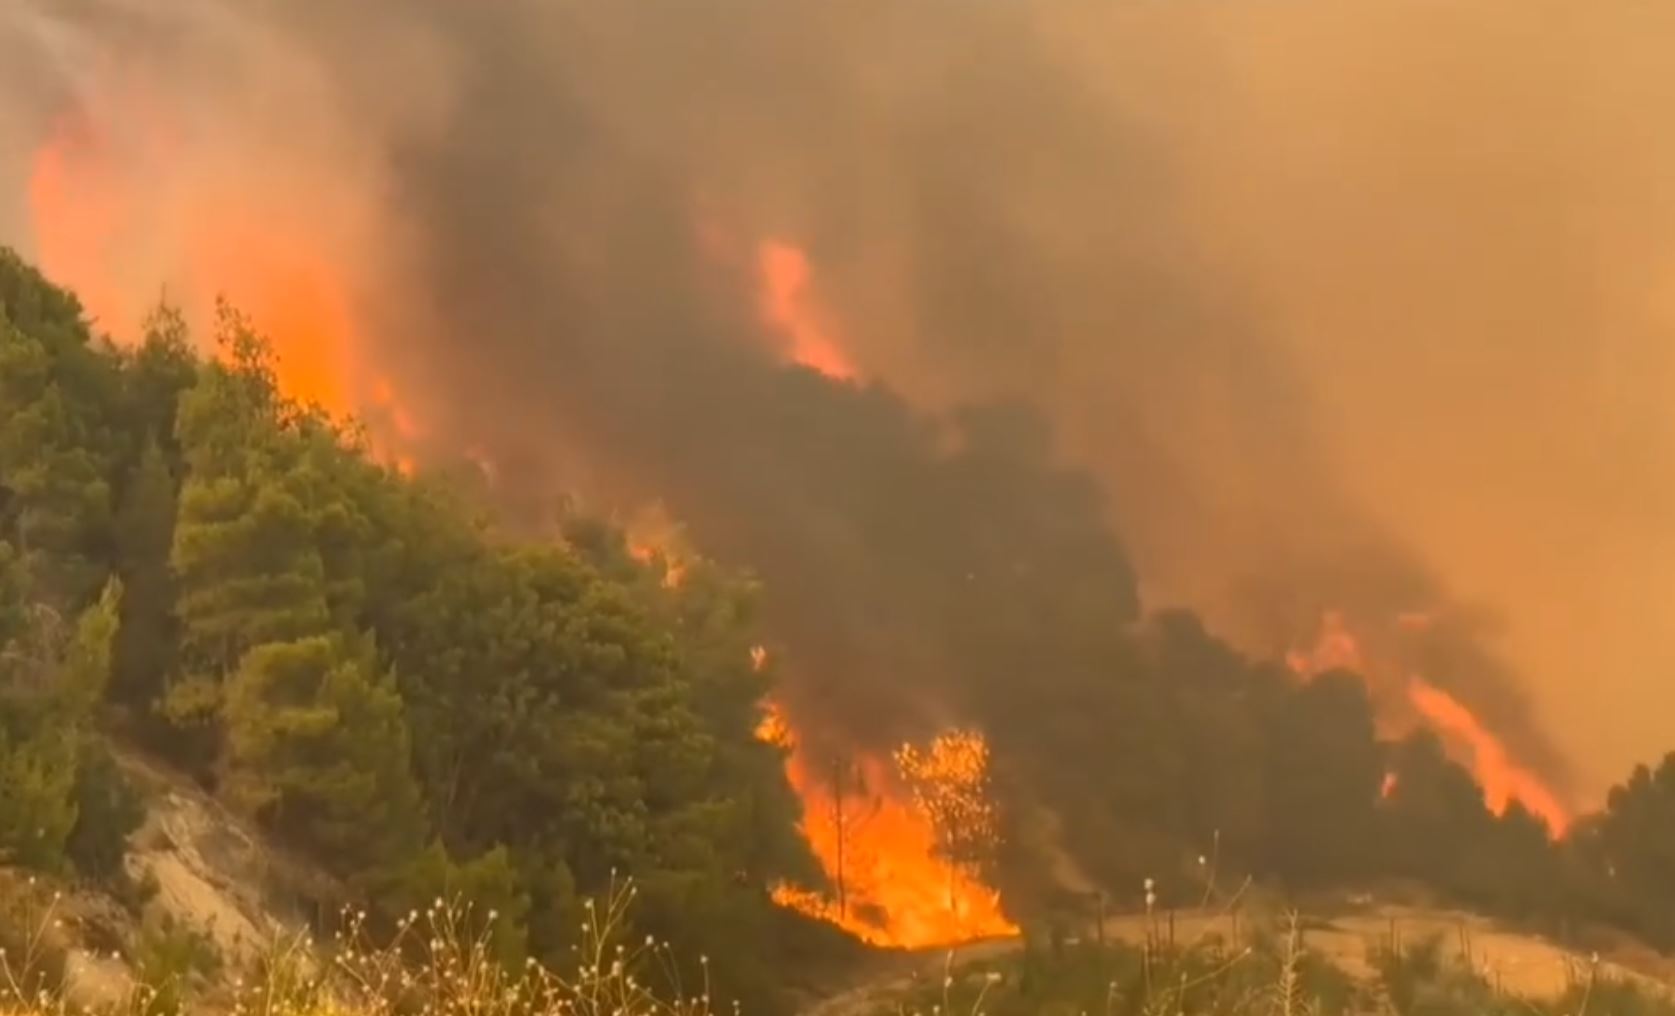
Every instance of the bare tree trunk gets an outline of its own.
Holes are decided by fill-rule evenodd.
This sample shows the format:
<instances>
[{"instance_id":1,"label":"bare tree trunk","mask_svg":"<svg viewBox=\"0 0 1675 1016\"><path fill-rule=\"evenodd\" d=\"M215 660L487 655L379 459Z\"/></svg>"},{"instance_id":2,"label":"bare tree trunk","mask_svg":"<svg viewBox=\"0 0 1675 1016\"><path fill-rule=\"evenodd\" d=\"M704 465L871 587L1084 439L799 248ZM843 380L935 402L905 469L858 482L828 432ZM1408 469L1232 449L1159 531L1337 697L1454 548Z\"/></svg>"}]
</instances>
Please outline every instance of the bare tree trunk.
<instances>
[{"instance_id":1,"label":"bare tree trunk","mask_svg":"<svg viewBox=\"0 0 1675 1016\"><path fill-rule=\"evenodd\" d=\"M834 814L836 833L836 889L839 919L847 919L847 909L845 871L845 858L846 836L845 813L844 760L840 757L834 757L833 764L832 782L834 794Z\"/></svg>"}]
</instances>

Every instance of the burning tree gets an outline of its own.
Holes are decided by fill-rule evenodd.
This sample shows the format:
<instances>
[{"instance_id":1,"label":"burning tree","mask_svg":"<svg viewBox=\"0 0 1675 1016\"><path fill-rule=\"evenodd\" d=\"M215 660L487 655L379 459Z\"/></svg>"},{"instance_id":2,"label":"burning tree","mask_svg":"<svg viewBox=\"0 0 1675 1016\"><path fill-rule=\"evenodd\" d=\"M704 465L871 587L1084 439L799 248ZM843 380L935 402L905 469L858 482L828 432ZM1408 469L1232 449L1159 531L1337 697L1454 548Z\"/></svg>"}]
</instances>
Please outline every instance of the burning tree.
<instances>
[{"instance_id":1,"label":"burning tree","mask_svg":"<svg viewBox=\"0 0 1675 1016\"><path fill-rule=\"evenodd\" d=\"M998 841L998 817L990 792L987 743L981 734L971 730L953 730L936 737L923 752L912 744L905 744L893 754L898 770L932 824L935 834L937 855L949 866L951 908L955 906L955 882L959 872L977 873L991 857Z\"/></svg>"}]
</instances>

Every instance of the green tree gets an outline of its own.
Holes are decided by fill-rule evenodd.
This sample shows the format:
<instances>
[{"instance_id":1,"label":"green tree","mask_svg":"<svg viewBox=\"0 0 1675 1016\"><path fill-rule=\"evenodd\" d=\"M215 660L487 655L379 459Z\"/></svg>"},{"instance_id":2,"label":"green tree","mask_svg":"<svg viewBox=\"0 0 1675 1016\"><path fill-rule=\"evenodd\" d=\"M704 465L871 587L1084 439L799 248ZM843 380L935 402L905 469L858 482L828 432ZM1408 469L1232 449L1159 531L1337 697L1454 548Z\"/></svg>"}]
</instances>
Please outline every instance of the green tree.
<instances>
[{"instance_id":1,"label":"green tree","mask_svg":"<svg viewBox=\"0 0 1675 1016\"><path fill-rule=\"evenodd\" d=\"M1663 945L1675 943L1675 752L1665 756L1656 767L1637 766L1626 781L1610 790L1604 810L1593 832L1595 843L1593 860L1614 890L1630 921L1653 942Z\"/></svg>"},{"instance_id":2,"label":"green tree","mask_svg":"<svg viewBox=\"0 0 1675 1016\"><path fill-rule=\"evenodd\" d=\"M67 856L78 872L99 880L108 880L120 874L128 837L143 821L146 810L143 803L115 760L109 747L97 738L86 738L82 746L73 793L76 819L65 845Z\"/></svg>"},{"instance_id":3,"label":"green tree","mask_svg":"<svg viewBox=\"0 0 1675 1016\"><path fill-rule=\"evenodd\" d=\"M56 869L66 864L66 845L77 823L78 767L89 739L93 713L109 677L111 647L121 595L120 586L112 581L99 601L84 612L73 627L66 627L51 607L22 603L22 566L8 544L0 543L0 714L0 855L25 865Z\"/></svg>"},{"instance_id":4,"label":"green tree","mask_svg":"<svg viewBox=\"0 0 1675 1016\"><path fill-rule=\"evenodd\" d=\"M1376 807L1384 774L1383 751L1376 738L1371 707L1362 679L1345 671L1323 673L1286 694L1271 715L1264 776L1269 813L1262 859L1265 867L1294 885L1340 885L1364 875L1377 866Z\"/></svg>"},{"instance_id":5,"label":"green tree","mask_svg":"<svg viewBox=\"0 0 1675 1016\"><path fill-rule=\"evenodd\" d=\"M0 314L0 477L7 492L0 510L0 529L22 553L38 597L64 610L78 607L104 577L99 553L109 528L110 491L103 457L92 432L96 425L66 391L46 345L20 331Z\"/></svg>"},{"instance_id":6,"label":"green tree","mask_svg":"<svg viewBox=\"0 0 1675 1016\"><path fill-rule=\"evenodd\" d=\"M1390 768L1394 781L1383 807L1386 854L1386 862L1394 872L1428 882L1454 894L1469 894L1475 887L1469 873L1458 864L1489 833L1493 820L1485 805L1483 793L1467 771L1447 758L1442 742L1428 730L1420 730L1398 743L1393 751Z\"/></svg>"},{"instance_id":7,"label":"green tree","mask_svg":"<svg viewBox=\"0 0 1675 1016\"><path fill-rule=\"evenodd\" d=\"M117 517L115 546L117 570L127 590L115 651L112 697L131 706L153 705L173 664L176 635L174 577L169 564L177 510L177 489L163 450L155 440L148 440L123 494Z\"/></svg>"},{"instance_id":8,"label":"green tree","mask_svg":"<svg viewBox=\"0 0 1675 1016\"><path fill-rule=\"evenodd\" d=\"M178 309L162 304L146 320L142 342L123 358L123 428L131 437L125 472L130 474L148 444L159 443L172 469L176 465L179 450L176 443L177 419L181 397L196 383L200 364L193 350L185 320Z\"/></svg>"},{"instance_id":9,"label":"green tree","mask_svg":"<svg viewBox=\"0 0 1675 1016\"><path fill-rule=\"evenodd\" d=\"M527 873L520 869L511 851L500 845L461 863L454 861L440 842L434 842L407 865L403 883L391 892L391 902L411 913L430 911L433 918L451 922L464 939L476 940L486 935L495 958L515 967L529 956L528 921L534 908ZM566 932L573 936L574 910L572 899L562 912L566 920Z\"/></svg>"},{"instance_id":10,"label":"green tree","mask_svg":"<svg viewBox=\"0 0 1675 1016\"><path fill-rule=\"evenodd\" d=\"M269 642L249 650L227 685L225 715L227 734L222 783L228 798L287 837L320 852L339 871L366 879L400 864L417 851L424 835L418 790L411 777L409 740L399 695L379 667L376 651L369 641L352 646L333 636L313 636L286 642Z\"/></svg>"},{"instance_id":11,"label":"green tree","mask_svg":"<svg viewBox=\"0 0 1675 1016\"><path fill-rule=\"evenodd\" d=\"M180 625L175 671L168 682L162 708L165 718L191 737L187 758L202 770L218 753L221 686L249 650L268 642L286 641L322 633L329 628L324 566L316 542L308 476L289 447L270 370L259 352L236 345L244 339L234 337L238 360L231 366L208 366L181 402L176 431L187 473L180 497L170 559L177 589L176 612Z\"/></svg>"}]
</instances>

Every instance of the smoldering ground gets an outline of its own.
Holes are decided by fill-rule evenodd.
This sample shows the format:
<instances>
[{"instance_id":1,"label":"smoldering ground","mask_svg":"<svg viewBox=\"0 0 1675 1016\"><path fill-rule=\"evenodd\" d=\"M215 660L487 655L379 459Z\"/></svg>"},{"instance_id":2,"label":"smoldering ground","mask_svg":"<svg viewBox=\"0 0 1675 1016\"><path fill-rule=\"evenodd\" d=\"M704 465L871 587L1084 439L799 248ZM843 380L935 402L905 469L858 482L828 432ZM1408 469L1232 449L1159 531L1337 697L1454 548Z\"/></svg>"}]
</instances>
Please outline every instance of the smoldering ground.
<instances>
[{"instance_id":1,"label":"smoldering ground","mask_svg":"<svg viewBox=\"0 0 1675 1016\"><path fill-rule=\"evenodd\" d=\"M1660 678L1675 654L1662 614L1671 575L1670 234L1675 155L1664 133L1675 85L1654 44L1675 26L1659 7L1462 6L1406 0L1348 13L1330 4L1059 2L597 4L593 2L189 4L27 0L0 13L6 194L27 194L31 151L73 109L133 150L107 252L112 326L136 314L178 270L163 234L212 190L279 209L353 285L357 365L390 376L438 451L470 448L496 463L501 483L625 504L660 497L706 549L762 573L774 618L815 686L866 702L868 716L948 669L970 596L1017 602L1086 589L1090 616L1121 622L1134 594L1128 554L1150 604L1186 603L1250 650L1272 653L1311 640L1323 609L1344 608L1390 658L1419 662L1486 716L1524 758L1585 794L1670 742ZM760 320L755 245L772 236L805 248L825 321L876 388L857 389L781 368L778 336ZM1052 427L1047 437L1017 414L987 417L981 463L948 462L949 430L926 416L993 400L1026 406ZM169 117L168 141L133 140L135 93ZM8 241L48 248L22 202L0 212ZM1417 612L1443 619L1421 630L1398 624Z\"/></svg>"}]
</instances>

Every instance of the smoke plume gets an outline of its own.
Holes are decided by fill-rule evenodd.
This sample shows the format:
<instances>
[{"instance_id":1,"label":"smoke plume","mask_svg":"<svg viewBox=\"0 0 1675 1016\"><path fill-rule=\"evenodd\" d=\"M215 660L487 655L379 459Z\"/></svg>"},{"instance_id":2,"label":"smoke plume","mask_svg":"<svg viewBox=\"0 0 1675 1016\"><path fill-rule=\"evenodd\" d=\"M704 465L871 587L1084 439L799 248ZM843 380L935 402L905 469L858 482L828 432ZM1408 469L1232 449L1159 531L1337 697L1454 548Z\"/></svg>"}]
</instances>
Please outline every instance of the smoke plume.
<instances>
[{"instance_id":1,"label":"smoke plume","mask_svg":"<svg viewBox=\"0 0 1675 1016\"><path fill-rule=\"evenodd\" d=\"M287 272L335 324L287 353L319 371L319 397L375 412L398 398L407 441L425 452L480 456L522 498L578 492L607 506L661 499L704 549L762 573L776 624L810 695L873 719L935 708L957 665L925 632L949 630L953 579L986 596L1090 598L1089 619L1133 617L1135 574L1147 605L1188 605L1249 651L1274 654L1312 642L1325 611L1340 610L1395 668L1413 666L1472 705L1530 765L1582 795L1675 741L1661 676L1675 661L1666 608L1675 558L1675 342L1675 189L1675 78L1659 42L1675 36L1675 11L1654 5L1462 4L1403 0L1347 11L1332 3L900 0L607 4L569 0L302 2L15 0L0 13L0 238L42 258L120 335L163 290L192 306L222 287L239 303L240 275ZM764 243L805 253L801 298L862 381L784 369L786 338L762 310Z\"/></svg>"}]
</instances>

